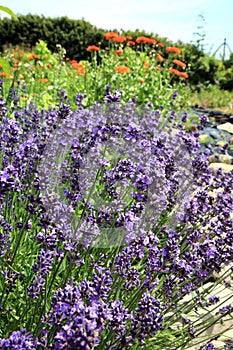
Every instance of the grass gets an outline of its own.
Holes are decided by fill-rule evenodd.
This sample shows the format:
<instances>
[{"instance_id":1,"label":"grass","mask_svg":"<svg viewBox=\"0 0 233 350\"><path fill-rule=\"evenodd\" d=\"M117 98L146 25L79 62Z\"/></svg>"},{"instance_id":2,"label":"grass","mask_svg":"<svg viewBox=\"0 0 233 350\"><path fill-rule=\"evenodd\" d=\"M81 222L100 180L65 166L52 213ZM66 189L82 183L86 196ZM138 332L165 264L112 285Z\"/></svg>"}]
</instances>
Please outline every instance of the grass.
<instances>
[{"instance_id":1,"label":"grass","mask_svg":"<svg viewBox=\"0 0 233 350\"><path fill-rule=\"evenodd\" d=\"M225 113L233 113L233 92L224 90L221 90L218 86L214 85L211 85L207 88L203 88L198 92L194 92L189 98L189 102L193 105L197 104L198 105L208 109L219 110Z\"/></svg>"}]
</instances>

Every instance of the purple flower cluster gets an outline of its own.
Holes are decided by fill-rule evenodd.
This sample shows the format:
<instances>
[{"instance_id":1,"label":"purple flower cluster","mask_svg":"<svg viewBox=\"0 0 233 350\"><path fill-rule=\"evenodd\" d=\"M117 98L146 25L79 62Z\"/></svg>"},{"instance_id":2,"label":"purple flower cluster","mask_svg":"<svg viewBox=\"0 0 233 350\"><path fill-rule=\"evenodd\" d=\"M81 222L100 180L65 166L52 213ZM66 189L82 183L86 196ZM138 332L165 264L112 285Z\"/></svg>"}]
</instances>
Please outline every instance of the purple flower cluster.
<instances>
[{"instance_id":1,"label":"purple flower cluster","mask_svg":"<svg viewBox=\"0 0 233 350\"><path fill-rule=\"evenodd\" d=\"M1 299L7 304L16 288L24 293L25 303L39 303L45 296L46 280L50 283L43 317L34 313L34 321L30 321L31 314L23 311L23 318L19 322L22 331L13 331L7 339L0 338L1 349L94 349L128 349L134 345L143 346L149 338L159 335L167 326L169 312L175 308L182 297L199 288L212 274L233 260L232 214L233 208L233 174L209 169L207 155L197 153L199 146L197 132L187 134L182 124L177 124L175 110L165 116L160 110L153 110L150 105L138 110L133 100L120 108L120 91L113 94L107 85L104 103L97 103L88 111L81 106L83 94L76 95L77 111L71 115L65 90L60 91L58 108L39 111L31 104L23 110L18 104L18 93L11 89L10 98L14 102L8 118L5 100L0 97L0 148L2 155L0 174L0 206L3 214L11 207L12 217L0 217L0 258L5 258L6 253L20 253L7 262L3 275L7 297ZM43 327L42 333L33 339L32 334L24 327L31 322L35 329L40 322ZM33 261L27 282L25 276L19 281L21 263L23 268ZM189 340L196 336L194 329L187 318L186 333ZM217 313L224 316L232 311L232 306L226 306ZM205 305L218 302L217 297L211 296ZM33 247L33 254L27 257L27 247ZM182 121L187 122L187 115L183 114ZM18 307L16 317L22 317ZM172 96L173 102L177 97L176 91ZM99 239L97 248L92 242ZM20 254L26 258L25 266ZM210 342L205 349L213 348ZM200 123L207 122L203 116ZM83 132L77 136L77 130Z\"/></svg>"},{"instance_id":2,"label":"purple flower cluster","mask_svg":"<svg viewBox=\"0 0 233 350\"><path fill-rule=\"evenodd\" d=\"M45 290L44 285L46 280L46 276L48 275L52 268L54 256L55 256L55 252L50 251L50 250L46 251L42 248L40 251L39 256L37 262L33 265L32 269L34 273L33 282L28 289L28 294L30 298L36 299L45 293Z\"/></svg>"},{"instance_id":3,"label":"purple flower cluster","mask_svg":"<svg viewBox=\"0 0 233 350\"><path fill-rule=\"evenodd\" d=\"M6 251L10 250L10 233L11 233L13 228L12 225L7 223L4 219L0 217L0 258L4 256L6 252Z\"/></svg>"},{"instance_id":4,"label":"purple flower cluster","mask_svg":"<svg viewBox=\"0 0 233 350\"><path fill-rule=\"evenodd\" d=\"M33 338L32 334L24 329L22 330L13 332L8 339L4 339L0 338L0 348L3 350L37 350L38 340L37 338Z\"/></svg>"},{"instance_id":5,"label":"purple flower cluster","mask_svg":"<svg viewBox=\"0 0 233 350\"><path fill-rule=\"evenodd\" d=\"M123 306L122 302L118 300L108 303L96 297L85 295L86 304L83 300L83 283L78 286L71 284L67 285L63 290L58 290L54 295L52 302L52 309L49 314L43 320L44 324L48 324L51 327L55 326L57 331L54 337L54 344L49 346L49 332L46 332L43 342L47 344L47 348L63 349L66 344L68 350L74 348L90 350L95 345L100 344L101 340L110 348L115 349L111 346L111 342L119 341L122 349L128 348L137 341L144 345L146 337L150 337L156 334L162 327L163 316L161 303L148 293L144 293L135 311L130 312ZM113 336L105 339L107 330L112 332ZM89 290L90 294L93 288L91 286Z\"/></svg>"},{"instance_id":6,"label":"purple flower cluster","mask_svg":"<svg viewBox=\"0 0 233 350\"><path fill-rule=\"evenodd\" d=\"M72 284L67 286L62 290L58 290L54 295L52 302L52 310L44 321L50 325L56 326L57 330L54 339L54 344L46 348L57 349L64 349L64 347L68 349L84 349L89 350L100 341L100 334L104 327L104 322L108 317L108 310L106 304L101 301L93 300L88 307L80 297L80 289ZM47 333L45 337L49 337ZM48 338L47 343L50 339Z\"/></svg>"}]
</instances>

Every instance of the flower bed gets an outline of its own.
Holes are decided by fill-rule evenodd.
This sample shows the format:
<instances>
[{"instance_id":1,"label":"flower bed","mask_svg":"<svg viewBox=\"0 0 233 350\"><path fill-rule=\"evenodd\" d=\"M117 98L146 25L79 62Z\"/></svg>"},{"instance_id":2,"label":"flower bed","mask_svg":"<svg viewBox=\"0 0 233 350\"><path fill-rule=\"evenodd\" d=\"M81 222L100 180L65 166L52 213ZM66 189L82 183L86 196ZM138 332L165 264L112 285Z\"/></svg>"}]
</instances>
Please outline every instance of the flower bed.
<instances>
[{"instance_id":1,"label":"flower bed","mask_svg":"<svg viewBox=\"0 0 233 350\"><path fill-rule=\"evenodd\" d=\"M191 343L201 349L215 349L211 341L219 335L203 332L212 326L213 318L208 317L210 306L215 324L223 322L233 311L224 298L224 307L215 295L215 284L209 284L215 275L217 286L224 281L220 270L232 263L232 218L233 201L231 194L233 183L232 172L226 174L220 169L214 172L209 167L207 155L199 152L199 132L207 121L206 116L201 116L196 130L187 133L188 113L177 114L175 105L182 102L177 91L166 81L168 72L146 72L154 63L152 57L148 67L149 52L139 53L140 59L136 65L131 56L131 62L143 75L146 90L139 90L144 83L135 84L135 78L122 62L129 52L124 48L115 54L116 62L102 55L104 75L100 75L95 56L99 50L92 46L87 49L93 53L92 65L97 67L86 74L90 63L71 62L69 68L61 64L64 53L60 47L60 57L49 56L46 69L40 69L40 59L33 54L34 68L27 83L22 79L15 88L1 85L0 111L1 124L0 143L1 156L0 185L1 228L0 235L0 260L2 273L0 277L0 348L8 349L190 349ZM73 69L79 78L92 80L87 89L76 91L71 102L65 89L75 90L68 76ZM104 86L108 71L107 65L118 68L110 80L112 85ZM112 35L113 45L121 43L124 38ZM53 79L46 73L49 64L53 65ZM162 85L150 86L154 76ZM191 317L197 309L201 311L201 317ZM4 77L4 84L17 82ZM232 343L226 341L225 349L231 349ZM98 90L98 78L105 90ZM179 54L171 46L167 52ZM35 92L38 99L34 104L32 97ZM162 99L157 95L159 91L165 94ZM50 84L43 90L40 84ZM41 42L39 48L47 50ZM140 37L139 44L147 39ZM28 68L23 62L22 69ZM56 73L60 80L56 83ZM59 89L64 82L64 90ZM95 93L90 84L95 85Z\"/></svg>"}]
</instances>

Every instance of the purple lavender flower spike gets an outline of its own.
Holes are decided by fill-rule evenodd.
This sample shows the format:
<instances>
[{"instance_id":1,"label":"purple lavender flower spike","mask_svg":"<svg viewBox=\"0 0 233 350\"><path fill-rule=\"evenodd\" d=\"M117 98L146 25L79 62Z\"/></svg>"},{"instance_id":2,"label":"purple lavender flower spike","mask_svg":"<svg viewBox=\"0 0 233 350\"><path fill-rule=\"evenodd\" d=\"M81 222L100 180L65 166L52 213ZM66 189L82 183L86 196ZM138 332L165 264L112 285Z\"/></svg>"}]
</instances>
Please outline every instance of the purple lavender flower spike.
<instances>
[{"instance_id":1,"label":"purple lavender flower spike","mask_svg":"<svg viewBox=\"0 0 233 350\"><path fill-rule=\"evenodd\" d=\"M62 120L60 128L55 130L53 135L47 145L47 151L44 162L40 164L38 173L41 181L41 188L45 207L57 225L74 223L71 229L74 241L89 245L102 246L123 245L138 235L145 233L152 228L160 217L161 212L167 208L167 212L176 204L177 208L170 212L169 225L176 226L178 219L177 213L182 212L185 208L184 204L189 194L189 189L192 182L192 170L191 153L196 146L197 140L192 136L188 136L181 130L176 132L170 123L175 116L174 110L168 123L161 130L160 125L162 121L161 114L148 107L137 112L132 102L121 108L117 102L120 94L112 96L108 85L107 90L107 103L101 105L97 104L88 110L80 109L72 115L67 114ZM85 206L85 212L78 219L74 214L80 206ZM71 179L69 187L65 186L63 192L59 190L60 186L67 181L68 177ZM71 166L64 160L69 151L71 158ZM184 157L187 161L184 168ZM101 174L99 178L95 176Z\"/></svg>"}]
</instances>

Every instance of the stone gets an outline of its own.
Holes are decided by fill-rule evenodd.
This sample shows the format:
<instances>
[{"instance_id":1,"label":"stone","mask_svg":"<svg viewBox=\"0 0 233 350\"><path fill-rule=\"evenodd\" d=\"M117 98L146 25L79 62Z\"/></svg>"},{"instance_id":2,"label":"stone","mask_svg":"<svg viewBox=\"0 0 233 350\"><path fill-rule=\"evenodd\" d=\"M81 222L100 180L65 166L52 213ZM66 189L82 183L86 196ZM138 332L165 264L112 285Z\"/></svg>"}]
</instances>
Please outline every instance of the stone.
<instances>
[{"instance_id":1,"label":"stone","mask_svg":"<svg viewBox=\"0 0 233 350\"><path fill-rule=\"evenodd\" d=\"M219 140L221 141L217 141L216 144L217 145L221 147L223 147L228 143L224 140Z\"/></svg>"},{"instance_id":2,"label":"stone","mask_svg":"<svg viewBox=\"0 0 233 350\"><path fill-rule=\"evenodd\" d=\"M225 278L224 279L228 285L226 286L233 291L233 263L229 264L231 265L224 266L222 267L220 272L219 273L215 272L213 275L214 278L217 279L221 277L221 278ZM223 286L224 284L224 282L222 282ZM231 217L232 219L232 214Z\"/></svg>"},{"instance_id":3,"label":"stone","mask_svg":"<svg viewBox=\"0 0 233 350\"><path fill-rule=\"evenodd\" d=\"M186 125L185 128L187 132L198 132L198 129L196 124L191 123L191 124Z\"/></svg>"},{"instance_id":4,"label":"stone","mask_svg":"<svg viewBox=\"0 0 233 350\"><path fill-rule=\"evenodd\" d=\"M223 171L225 172L229 172L233 170L233 165L231 164L220 163L214 162L215 163L210 163L210 168L215 171L215 170L219 170L217 169L222 168Z\"/></svg>"},{"instance_id":5,"label":"stone","mask_svg":"<svg viewBox=\"0 0 233 350\"><path fill-rule=\"evenodd\" d=\"M232 164L232 157L230 155L220 154L212 154L214 155L210 155L208 159L209 161L209 163L217 163Z\"/></svg>"},{"instance_id":6,"label":"stone","mask_svg":"<svg viewBox=\"0 0 233 350\"><path fill-rule=\"evenodd\" d=\"M218 340L213 340L212 342L214 346L216 349L220 348L224 348L225 344L222 340L221 342L219 338Z\"/></svg>"},{"instance_id":7,"label":"stone","mask_svg":"<svg viewBox=\"0 0 233 350\"><path fill-rule=\"evenodd\" d=\"M204 127L204 130L201 131L200 134L207 134L211 137L217 141L218 140L224 139L229 140L232 138L232 134L231 134L227 132L214 127Z\"/></svg>"},{"instance_id":8,"label":"stone","mask_svg":"<svg viewBox=\"0 0 233 350\"><path fill-rule=\"evenodd\" d=\"M199 343L200 347L200 339L205 343L209 338L210 336L214 336L219 342L226 338L217 339L221 336L222 338L227 332L227 337L231 337L233 340L233 314L231 313L223 317L223 323L219 318L219 314L216 315L217 311L223 307L233 304L233 291L225 287L220 283L216 285L210 281L203 286L198 289L198 293L205 292L205 298L207 301L210 296L214 296L219 297L220 301L215 304L208 306L202 307L198 307L197 310L189 310L187 317L190 319L194 326L194 329L199 327L203 327L203 332L201 328L198 332L200 334L189 343L188 349L200 349L195 347ZM178 303L181 305L186 303L187 307L196 293L194 291L192 295L187 295ZM207 324L204 322L207 321Z\"/></svg>"},{"instance_id":9,"label":"stone","mask_svg":"<svg viewBox=\"0 0 233 350\"><path fill-rule=\"evenodd\" d=\"M218 340L213 340L211 343L214 345L215 349L224 349L225 343L225 342ZM201 345L201 343L195 346L189 347L188 350L199 350Z\"/></svg>"},{"instance_id":10,"label":"stone","mask_svg":"<svg viewBox=\"0 0 233 350\"><path fill-rule=\"evenodd\" d=\"M216 139L220 139L221 135L221 131L220 130L216 128L217 129L209 128L204 130L207 132L208 132L208 133L212 138Z\"/></svg>"},{"instance_id":11,"label":"stone","mask_svg":"<svg viewBox=\"0 0 233 350\"><path fill-rule=\"evenodd\" d=\"M231 328L230 330L229 330L225 332L224 333L224 334L219 337L218 338L219 341L225 342L229 341L233 339L233 332Z\"/></svg>"},{"instance_id":12,"label":"stone","mask_svg":"<svg viewBox=\"0 0 233 350\"><path fill-rule=\"evenodd\" d=\"M198 139L201 144L204 143L213 142L213 139L207 134L203 134L199 136Z\"/></svg>"},{"instance_id":13,"label":"stone","mask_svg":"<svg viewBox=\"0 0 233 350\"><path fill-rule=\"evenodd\" d=\"M233 124L232 124L228 122L227 123L221 124L217 126L218 129L226 131L232 134L233 134Z\"/></svg>"},{"instance_id":14,"label":"stone","mask_svg":"<svg viewBox=\"0 0 233 350\"><path fill-rule=\"evenodd\" d=\"M213 147L211 150L212 153L215 154L223 154L223 148L219 146L215 146L217 147Z\"/></svg>"},{"instance_id":15,"label":"stone","mask_svg":"<svg viewBox=\"0 0 233 350\"><path fill-rule=\"evenodd\" d=\"M233 157L233 149L227 149L227 154L228 154Z\"/></svg>"}]
</instances>

